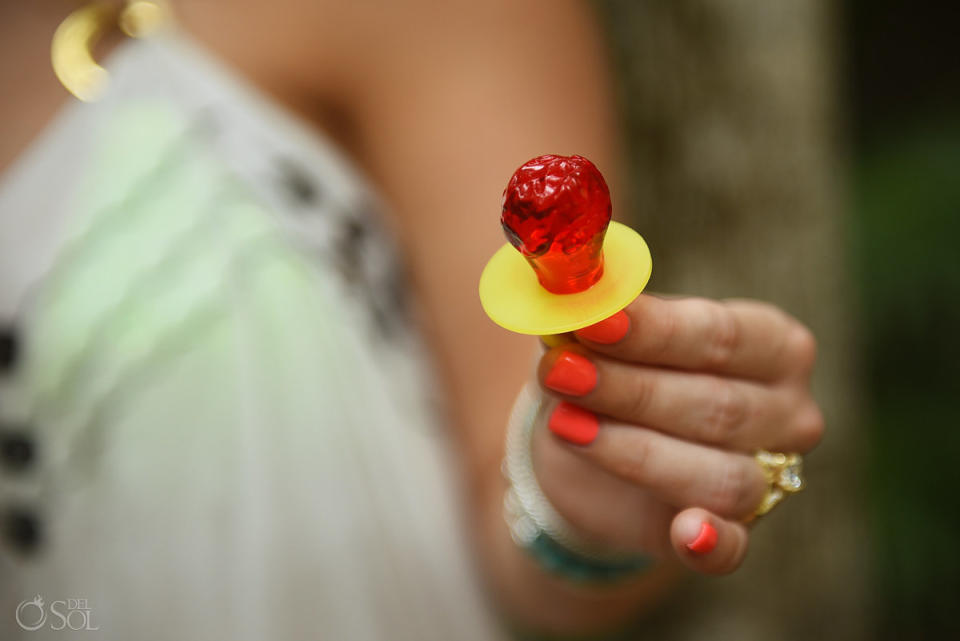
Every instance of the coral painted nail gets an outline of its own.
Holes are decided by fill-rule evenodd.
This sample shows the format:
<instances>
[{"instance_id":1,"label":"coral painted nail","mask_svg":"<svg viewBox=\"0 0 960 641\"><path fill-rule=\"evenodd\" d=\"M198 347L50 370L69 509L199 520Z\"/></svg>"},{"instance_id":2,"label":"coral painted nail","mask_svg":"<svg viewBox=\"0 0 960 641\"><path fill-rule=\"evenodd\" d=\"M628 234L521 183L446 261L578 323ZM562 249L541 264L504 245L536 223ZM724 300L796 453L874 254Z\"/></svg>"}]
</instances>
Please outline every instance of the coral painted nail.
<instances>
[{"instance_id":1,"label":"coral painted nail","mask_svg":"<svg viewBox=\"0 0 960 641\"><path fill-rule=\"evenodd\" d=\"M630 322L629 318L625 312L621 310L615 314L595 324L576 331L577 336L599 344L612 344L617 342L624 338L628 332L630 327Z\"/></svg>"},{"instance_id":2,"label":"coral painted nail","mask_svg":"<svg viewBox=\"0 0 960 641\"><path fill-rule=\"evenodd\" d=\"M559 355L546 377L544 382L547 387L558 392L574 396L582 396L593 390L597 382L597 371L595 366L586 358L576 353L564 351Z\"/></svg>"},{"instance_id":3,"label":"coral painted nail","mask_svg":"<svg viewBox=\"0 0 960 641\"><path fill-rule=\"evenodd\" d=\"M593 413L566 402L561 402L551 414L548 424L549 429L558 437L572 443L579 445L587 445L594 441L599 431L599 421Z\"/></svg>"},{"instance_id":4,"label":"coral painted nail","mask_svg":"<svg viewBox=\"0 0 960 641\"><path fill-rule=\"evenodd\" d=\"M696 538L692 541L687 543L686 547L695 554L700 555L704 555L710 552L716 547L718 535L716 530L713 525L706 521L704 521Z\"/></svg>"}]
</instances>

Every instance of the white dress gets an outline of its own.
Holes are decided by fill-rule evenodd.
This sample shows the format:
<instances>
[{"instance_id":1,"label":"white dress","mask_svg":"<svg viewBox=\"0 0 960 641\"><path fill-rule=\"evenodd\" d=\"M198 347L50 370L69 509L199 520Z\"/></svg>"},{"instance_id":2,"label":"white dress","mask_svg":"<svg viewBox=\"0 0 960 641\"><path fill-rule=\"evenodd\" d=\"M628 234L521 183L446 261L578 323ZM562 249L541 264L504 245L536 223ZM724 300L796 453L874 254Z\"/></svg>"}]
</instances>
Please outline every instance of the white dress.
<instances>
[{"instance_id":1,"label":"white dress","mask_svg":"<svg viewBox=\"0 0 960 641\"><path fill-rule=\"evenodd\" d=\"M345 158L327 141L225 70L180 34L125 44L110 57L111 85L102 101L70 105L0 180L0 322L12 343L0 382L0 639L174 639L489 640L501 636L480 590L462 529L458 490L417 333L406 305L404 280L379 218L380 202Z\"/></svg>"}]
</instances>

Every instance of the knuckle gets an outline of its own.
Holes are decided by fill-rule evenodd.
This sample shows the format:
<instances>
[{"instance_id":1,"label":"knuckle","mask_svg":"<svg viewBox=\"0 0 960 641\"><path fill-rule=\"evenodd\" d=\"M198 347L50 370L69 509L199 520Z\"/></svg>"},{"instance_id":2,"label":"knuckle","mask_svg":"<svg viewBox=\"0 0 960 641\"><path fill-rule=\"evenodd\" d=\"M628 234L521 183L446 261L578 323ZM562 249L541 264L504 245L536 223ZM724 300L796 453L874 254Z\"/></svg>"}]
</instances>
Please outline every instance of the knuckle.
<instances>
[{"instance_id":1,"label":"knuckle","mask_svg":"<svg viewBox=\"0 0 960 641\"><path fill-rule=\"evenodd\" d=\"M624 401L624 410L627 416L634 420L641 421L648 413L654 393L655 382L652 376L639 371L632 379L631 384L627 392Z\"/></svg>"},{"instance_id":2,"label":"knuckle","mask_svg":"<svg viewBox=\"0 0 960 641\"><path fill-rule=\"evenodd\" d=\"M740 516L748 502L752 493L749 483L750 477L748 470L740 461L730 461L722 467L711 490L711 502L714 510L725 516Z\"/></svg>"},{"instance_id":3,"label":"knuckle","mask_svg":"<svg viewBox=\"0 0 960 641\"><path fill-rule=\"evenodd\" d=\"M711 397L711 408L707 416L705 428L705 440L712 443L726 443L731 441L745 421L748 413L746 396L732 382L722 379L716 379L713 384L714 388Z\"/></svg>"},{"instance_id":4,"label":"knuckle","mask_svg":"<svg viewBox=\"0 0 960 641\"><path fill-rule=\"evenodd\" d=\"M806 452L812 450L819 444L823 437L825 430L825 422L822 411L815 403L809 402L799 413L796 423L796 437L797 447L800 452Z\"/></svg>"},{"instance_id":5,"label":"knuckle","mask_svg":"<svg viewBox=\"0 0 960 641\"><path fill-rule=\"evenodd\" d=\"M627 445L613 454L613 459L610 463L610 469L615 475L637 484L643 484L646 476L646 471L653 452L652 442L643 432L639 430L631 434L631 439Z\"/></svg>"},{"instance_id":6,"label":"knuckle","mask_svg":"<svg viewBox=\"0 0 960 641\"><path fill-rule=\"evenodd\" d=\"M728 308L720 304L710 304L710 329L706 355L707 366L712 369L718 369L726 367L732 360L739 346L741 338L741 327L737 316Z\"/></svg>"},{"instance_id":7,"label":"knuckle","mask_svg":"<svg viewBox=\"0 0 960 641\"><path fill-rule=\"evenodd\" d=\"M668 353L675 342L680 330L680 321L678 315L669 312L658 317L659 331L646 334L652 338L646 346L649 351L651 356L656 357ZM641 336L645 335L641 332Z\"/></svg>"},{"instance_id":8,"label":"knuckle","mask_svg":"<svg viewBox=\"0 0 960 641\"><path fill-rule=\"evenodd\" d=\"M812 371L817 355L817 344L816 339L813 334L808 328L801 324L797 323L790 331L787 341L787 353L790 360L801 372L808 373Z\"/></svg>"}]
</instances>

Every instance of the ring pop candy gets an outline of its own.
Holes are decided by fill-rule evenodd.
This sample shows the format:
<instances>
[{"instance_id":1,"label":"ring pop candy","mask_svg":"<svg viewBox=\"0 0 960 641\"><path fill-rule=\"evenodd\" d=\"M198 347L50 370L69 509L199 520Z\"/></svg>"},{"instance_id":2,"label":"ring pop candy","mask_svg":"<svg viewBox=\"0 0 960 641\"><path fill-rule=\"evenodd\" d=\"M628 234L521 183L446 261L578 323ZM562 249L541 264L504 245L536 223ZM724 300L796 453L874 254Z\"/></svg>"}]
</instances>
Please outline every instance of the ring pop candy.
<instances>
[{"instance_id":1,"label":"ring pop candy","mask_svg":"<svg viewBox=\"0 0 960 641\"><path fill-rule=\"evenodd\" d=\"M570 332L594 324L620 311L642 292L650 277L652 265L649 249L641 236L627 226L611 221L612 209L608 187L599 170L583 156L541 155L523 164L512 176L503 194L501 223L509 241L489 260L480 278L479 291L482 306L489 317L500 326L517 333L546 336Z\"/></svg>"}]
</instances>

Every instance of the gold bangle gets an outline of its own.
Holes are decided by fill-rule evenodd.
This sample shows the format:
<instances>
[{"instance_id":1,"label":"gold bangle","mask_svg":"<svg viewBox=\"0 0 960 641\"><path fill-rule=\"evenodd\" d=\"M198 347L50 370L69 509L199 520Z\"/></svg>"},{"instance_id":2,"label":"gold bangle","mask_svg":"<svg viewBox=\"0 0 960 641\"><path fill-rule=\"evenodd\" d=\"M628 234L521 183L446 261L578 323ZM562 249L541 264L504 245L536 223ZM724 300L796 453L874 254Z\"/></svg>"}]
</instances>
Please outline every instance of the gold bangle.
<instances>
[{"instance_id":1,"label":"gold bangle","mask_svg":"<svg viewBox=\"0 0 960 641\"><path fill-rule=\"evenodd\" d=\"M120 11L106 2L97 2L78 9L67 16L56 29L51 42L51 61L55 75L68 91L83 102L94 101L101 96L109 81L109 73L93 58L92 51L97 42L109 29L115 18L118 25L128 36L138 38L149 36L168 23L171 15L166 3L161 0L129 0Z\"/></svg>"}]
</instances>

